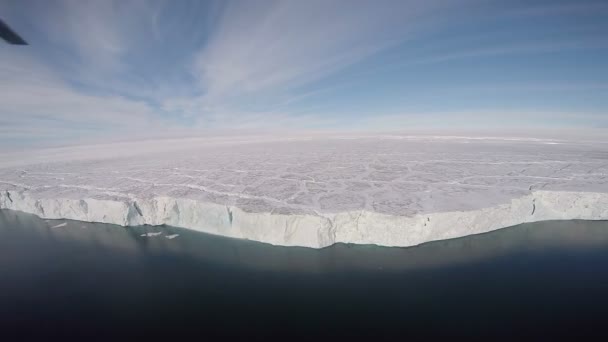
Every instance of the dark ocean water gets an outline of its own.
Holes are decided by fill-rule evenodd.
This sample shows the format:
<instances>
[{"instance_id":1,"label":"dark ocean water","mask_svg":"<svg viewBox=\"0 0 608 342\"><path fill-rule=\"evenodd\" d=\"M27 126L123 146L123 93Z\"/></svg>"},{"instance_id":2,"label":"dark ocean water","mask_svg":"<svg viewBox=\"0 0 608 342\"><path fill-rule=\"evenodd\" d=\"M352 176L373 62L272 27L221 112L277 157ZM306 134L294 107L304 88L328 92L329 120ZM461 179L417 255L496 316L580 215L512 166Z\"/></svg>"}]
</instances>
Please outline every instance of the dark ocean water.
<instances>
[{"instance_id":1,"label":"dark ocean water","mask_svg":"<svg viewBox=\"0 0 608 342\"><path fill-rule=\"evenodd\" d=\"M287 340L308 336L327 339L332 338L431 337L440 335L510 337L523 336L548 338L605 334L608 320L608 222L558 221L520 225L486 234L430 243L410 248L387 248L372 246L338 245L320 250L280 247L207 235L171 227L144 227L126 228L112 225L60 220L46 221L31 215L3 210L0 214L0 340L12 341L18 338L123 338L142 337L175 339L185 336L203 338L220 336L271 337ZM141 237L145 232L163 232L156 237ZM180 234L174 239L166 239L167 234ZM51 228L66 221L63 227Z\"/></svg>"}]
</instances>

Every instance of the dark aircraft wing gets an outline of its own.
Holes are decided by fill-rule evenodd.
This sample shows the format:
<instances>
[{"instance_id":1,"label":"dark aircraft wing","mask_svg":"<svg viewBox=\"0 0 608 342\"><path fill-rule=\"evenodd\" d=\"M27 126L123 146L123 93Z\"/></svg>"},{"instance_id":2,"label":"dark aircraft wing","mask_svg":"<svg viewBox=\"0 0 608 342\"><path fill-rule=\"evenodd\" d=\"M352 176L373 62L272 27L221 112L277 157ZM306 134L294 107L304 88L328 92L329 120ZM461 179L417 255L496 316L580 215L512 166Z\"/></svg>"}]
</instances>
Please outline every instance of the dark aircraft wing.
<instances>
[{"instance_id":1,"label":"dark aircraft wing","mask_svg":"<svg viewBox=\"0 0 608 342\"><path fill-rule=\"evenodd\" d=\"M7 25L0 19L0 37L6 41L7 43L17 45L29 45L24 40Z\"/></svg>"}]
</instances>

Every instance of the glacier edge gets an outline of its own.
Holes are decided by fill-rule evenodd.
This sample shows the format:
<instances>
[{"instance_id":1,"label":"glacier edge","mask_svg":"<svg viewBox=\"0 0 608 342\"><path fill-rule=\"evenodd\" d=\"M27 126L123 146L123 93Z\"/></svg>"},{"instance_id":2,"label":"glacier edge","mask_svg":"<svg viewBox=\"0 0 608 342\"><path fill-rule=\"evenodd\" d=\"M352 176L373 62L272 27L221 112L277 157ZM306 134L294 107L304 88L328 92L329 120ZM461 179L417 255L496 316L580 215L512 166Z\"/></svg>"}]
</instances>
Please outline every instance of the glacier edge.
<instances>
[{"instance_id":1,"label":"glacier edge","mask_svg":"<svg viewBox=\"0 0 608 342\"><path fill-rule=\"evenodd\" d=\"M0 192L0 208L21 211L47 219L66 219L115 224L123 226L152 225L169 225L234 238L246 239L276 245L321 248L337 243L372 244L383 246L408 247L431 241L461 237L486 232L527 222L576 219L591 220L608 220L608 193L589 192L535 191L504 204L475 210L423 213L412 216L398 216L362 210L316 214L295 214L291 215L247 212L237 207L189 199L165 197L117 199L73 198L35 198L26 191L6 190Z\"/></svg>"}]
</instances>

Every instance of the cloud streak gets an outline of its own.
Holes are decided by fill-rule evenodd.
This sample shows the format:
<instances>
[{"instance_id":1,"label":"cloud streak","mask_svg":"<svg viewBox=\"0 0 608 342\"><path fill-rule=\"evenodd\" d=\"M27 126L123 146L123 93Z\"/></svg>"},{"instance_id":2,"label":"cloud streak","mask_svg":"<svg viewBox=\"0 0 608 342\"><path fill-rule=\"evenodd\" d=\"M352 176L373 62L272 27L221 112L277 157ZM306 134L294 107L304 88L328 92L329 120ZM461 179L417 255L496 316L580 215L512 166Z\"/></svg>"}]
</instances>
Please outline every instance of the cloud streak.
<instances>
[{"instance_id":1,"label":"cloud streak","mask_svg":"<svg viewBox=\"0 0 608 342\"><path fill-rule=\"evenodd\" d=\"M0 9L5 19L32 44L26 49L16 49L0 46L0 141L16 140L76 142L96 136L112 139L130 136L147 137L170 135L206 135L213 131L337 129L361 125L378 126L378 117L401 127L412 121L432 125L442 121L440 113L455 119L461 112L480 112L480 106L469 104L455 110L442 108L410 110L427 104L413 96L432 84L426 93L447 93L441 73L453 73L455 63L460 61L495 60L515 55L540 55L571 51L605 51L602 41L593 38L605 33L600 21L588 20L588 29L577 37L573 26L562 27L552 22L528 28L540 37L560 33L559 39L526 39L526 32L514 39L500 31L480 32L477 26L467 27L469 21L481 25L488 16L503 14L512 21L545 10L553 19L568 15L568 4L545 7L516 7L504 12L492 1L469 0L456 3L436 0L322 1L267 0L202 2L198 1L80 1L66 0L53 2L29 0L1 2ZM462 76L462 89L473 89L489 84L506 93L537 86L564 92L577 89L576 84L601 85L590 89L603 89L606 80L591 74L583 80L522 79L505 84L492 82L500 73L483 80L481 73ZM593 19L593 12L605 7L583 4L576 6L574 13ZM459 45L454 43L476 35L485 37L481 42ZM383 92L397 94L386 105L382 96ZM540 112L528 110L529 116L544 117ZM416 103L398 103L401 97L411 99ZM522 84L513 90L510 84ZM467 121L475 118L462 115Z\"/></svg>"},{"instance_id":2,"label":"cloud streak","mask_svg":"<svg viewBox=\"0 0 608 342\"><path fill-rule=\"evenodd\" d=\"M197 60L197 66L202 75L202 82L210 94L232 92L236 89L241 92L254 92L278 86L295 86L318 78L350 65L383 49L407 39L414 29L414 21L439 5L432 1L423 3L412 1L350 1L346 7L343 2L314 0L305 2L288 0L265 2L245 1L229 7L224 13L216 32Z\"/></svg>"}]
</instances>

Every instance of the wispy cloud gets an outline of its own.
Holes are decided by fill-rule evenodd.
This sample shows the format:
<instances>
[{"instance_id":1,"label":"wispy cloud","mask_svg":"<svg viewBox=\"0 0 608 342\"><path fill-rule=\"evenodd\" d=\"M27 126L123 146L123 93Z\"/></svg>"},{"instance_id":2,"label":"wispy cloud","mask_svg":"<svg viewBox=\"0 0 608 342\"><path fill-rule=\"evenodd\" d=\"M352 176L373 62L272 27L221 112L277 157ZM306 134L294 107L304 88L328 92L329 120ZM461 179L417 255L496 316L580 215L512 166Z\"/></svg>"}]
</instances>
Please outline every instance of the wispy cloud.
<instances>
[{"instance_id":1,"label":"wispy cloud","mask_svg":"<svg viewBox=\"0 0 608 342\"><path fill-rule=\"evenodd\" d=\"M603 112L570 112L566 111L518 110L475 110L473 111L442 111L434 112L430 111L408 112L365 116L365 117L352 123L349 128L355 130L367 130L372 129L382 131L394 131L418 129L441 129L446 130L455 129L459 130L472 129L524 129L528 130L539 129L566 128L580 129L608 124L608 116ZM496 126L496 122L501 122L500 126ZM506 116L510 120L505 120Z\"/></svg>"},{"instance_id":2,"label":"wispy cloud","mask_svg":"<svg viewBox=\"0 0 608 342\"><path fill-rule=\"evenodd\" d=\"M425 18L435 11L450 6L438 1L421 2L417 1L320 1L239 1L230 3L223 11L209 41L196 56L194 70L203 94L195 100L201 105L192 109L192 101L185 104L183 110L197 116L196 108L205 108L209 111L221 111L223 116L228 117L233 112L243 114L243 104L254 98L257 103L264 102L273 107L302 96L297 88L326 77L393 46L402 43L416 33Z\"/></svg>"},{"instance_id":3,"label":"wispy cloud","mask_svg":"<svg viewBox=\"0 0 608 342\"><path fill-rule=\"evenodd\" d=\"M470 45L456 46L467 35L480 34L477 27L466 28L465 21L483 19L496 13L493 1L472 0L453 2L434 0L425 1L407 0L352 1L298 0L174 1L155 0L112 1L72 0L52 1L25 0L0 3L1 15L31 42L31 46L19 49L0 45L0 139L44 139L66 136L75 141L96 135L125 136L195 135L217 130L308 129L349 127L358 124L374 128L381 117L385 122L404 123L408 115L394 116L348 94L349 85L367 83L370 76L381 71L387 73L409 66L408 71L425 68L426 73L404 73L399 81L415 87L428 75L436 74L436 66L466 60L516 55L590 49L604 44L602 40L568 34L558 39L492 41L494 32L483 32L487 36L481 43L471 40ZM512 17L527 17L544 9L553 16L567 15L569 6L562 3L555 6L531 7L521 6L502 13ZM535 83L521 82L519 89L539 87L568 91L574 83L539 80ZM425 111L414 111L409 120L430 125L443 122L440 115L424 115ZM574 6L573 14L604 10L604 6L583 4ZM363 94L374 93L379 86L392 91L390 82L379 81L365 86ZM601 78L577 83L590 86L592 90L604 87ZM344 103L361 105L356 114L345 115ZM450 28L463 26L466 30L450 35ZM484 84L482 80L462 87L471 89ZM453 111L444 111L444 117L459 115ZM590 23L591 33L602 34ZM393 50L395 58L383 58ZM445 36L436 39L438 31ZM510 85L502 85L506 93Z\"/></svg>"},{"instance_id":4,"label":"wispy cloud","mask_svg":"<svg viewBox=\"0 0 608 342\"><path fill-rule=\"evenodd\" d=\"M3 55L0 59L0 117L4 127L2 137L22 135L21 139L29 139L46 136L57 136L58 140L69 133L71 140L89 134L93 131L99 134L107 134L116 129L122 130L142 128L149 128L154 122L153 108L145 103L114 95L92 95L77 91L59 77L53 70L21 53L15 53L11 51Z\"/></svg>"},{"instance_id":5,"label":"wispy cloud","mask_svg":"<svg viewBox=\"0 0 608 342\"><path fill-rule=\"evenodd\" d=\"M198 58L197 66L202 75L201 82L210 94L240 91L251 92L278 86L293 86L321 77L338 69L346 67L391 45L406 39L413 33L417 19L438 6L437 2L395 1L349 1L347 6L339 1L279 1L259 2L245 1L234 4L227 8L213 37Z\"/></svg>"}]
</instances>

